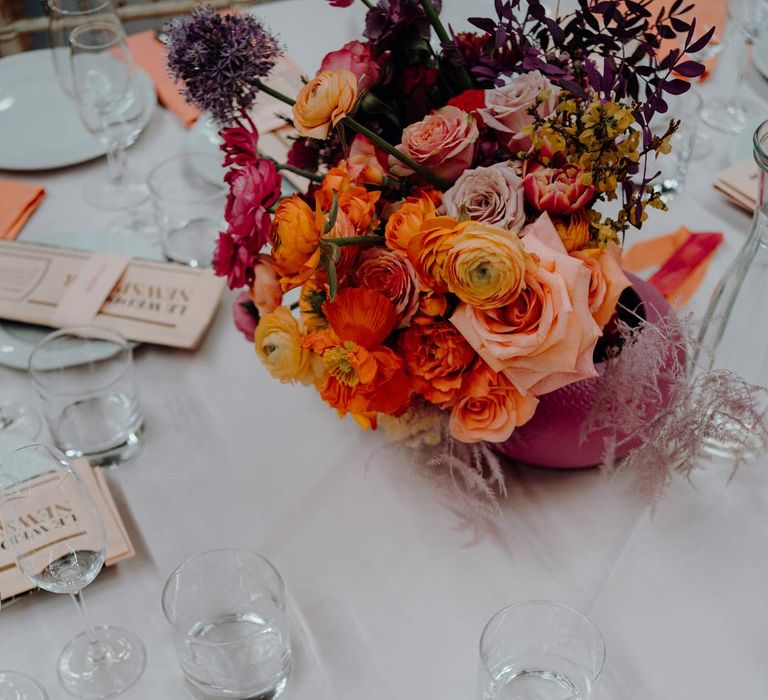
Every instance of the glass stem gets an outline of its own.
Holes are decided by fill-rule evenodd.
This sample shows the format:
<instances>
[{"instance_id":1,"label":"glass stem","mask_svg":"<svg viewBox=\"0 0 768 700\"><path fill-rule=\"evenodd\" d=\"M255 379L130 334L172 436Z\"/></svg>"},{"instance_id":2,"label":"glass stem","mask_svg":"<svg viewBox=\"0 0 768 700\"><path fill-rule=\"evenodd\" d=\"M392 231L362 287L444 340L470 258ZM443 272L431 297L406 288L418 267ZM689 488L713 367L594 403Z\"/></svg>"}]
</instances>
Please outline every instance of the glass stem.
<instances>
[{"instance_id":1,"label":"glass stem","mask_svg":"<svg viewBox=\"0 0 768 700\"><path fill-rule=\"evenodd\" d=\"M90 643L88 656L89 662L95 665L101 662L107 654L107 650L97 639L95 629L90 618L83 596L82 591L70 594L73 601L80 614L82 622L84 626Z\"/></svg>"},{"instance_id":2,"label":"glass stem","mask_svg":"<svg viewBox=\"0 0 768 700\"><path fill-rule=\"evenodd\" d=\"M117 187L121 186L125 180L127 169L127 163L126 148L120 145L110 144L106 152L108 163L109 179L112 184Z\"/></svg>"}]
</instances>

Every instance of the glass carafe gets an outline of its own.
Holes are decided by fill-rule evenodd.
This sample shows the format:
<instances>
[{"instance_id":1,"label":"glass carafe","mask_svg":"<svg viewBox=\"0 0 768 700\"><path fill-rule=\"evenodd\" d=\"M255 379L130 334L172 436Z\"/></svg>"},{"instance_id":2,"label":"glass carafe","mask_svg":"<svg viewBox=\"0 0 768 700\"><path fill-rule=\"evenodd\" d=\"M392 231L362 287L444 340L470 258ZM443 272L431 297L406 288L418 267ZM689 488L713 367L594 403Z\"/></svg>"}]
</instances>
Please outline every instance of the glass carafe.
<instances>
[{"instance_id":1,"label":"glass carafe","mask_svg":"<svg viewBox=\"0 0 768 700\"><path fill-rule=\"evenodd\" d=\"M764 387L768 385L768 120L755 131L753 142L755 160L758 168L759 180L758 202L748 237L741 250L716 287L703 321L698 337L699 347L693 357L691 374L695 377L697 372L708 370L730 370L751 384ZM705 444L711 453L725 457L730 457L743 450L745 431L750 432L750 426L740 423L726 424L729 419L723 418L726 436L721 440L710 440ZM734 436L732 441L726 438L729 433Z\"/></svg>"}]
</instances>

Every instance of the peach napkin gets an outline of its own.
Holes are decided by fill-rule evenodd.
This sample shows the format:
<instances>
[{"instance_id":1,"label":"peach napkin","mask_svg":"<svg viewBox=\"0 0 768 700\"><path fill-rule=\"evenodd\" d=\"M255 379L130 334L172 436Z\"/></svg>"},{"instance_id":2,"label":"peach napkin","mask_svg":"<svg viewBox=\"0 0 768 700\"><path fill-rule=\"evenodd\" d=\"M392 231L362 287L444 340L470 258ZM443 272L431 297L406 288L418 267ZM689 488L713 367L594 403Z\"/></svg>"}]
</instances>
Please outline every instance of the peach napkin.
<instances>
[{"instance_id":1,"label":"peach napkin","mask_svg":"<svg viewBox=\"0 0 768 700\"><path fill-rule=\"evenodd\" d=\"M29 218L40 204L45 194L45 188L38 186L0 178L0 239L14 240Z\"/></svg>"},{"instance_id":2,"label":"peach napkin","mask_svg":"<svg viewBox=\"0 0 768 700\"><path fill-rule=\"evenodd\" d=\"M166 59L167 49L156 37L154 31L149 30L128 36L127 42L133 56L134 62L148 74L153 81L161 103L168 109L173 112L186 128L190 128L198 118L199 112L196 108L188 104L180 93L180 84L168 75Z\"/></svg>"},{"instance_id":3,"label":"peach napkin","mask_svg":"<svg viewBox=\"0 0 768 700\"><path fill-rule=\"evenodd\" d=\"M629 272L639 273L651 267L661 265L660 269L649 278L649 282L660 290L675 308L680 308L687 303L702 283L717 249L724 239L721 233L693 233L683 226L675 232L635 244L624 253L622 260L622 267Z\"/></svg>"}]
</instances>

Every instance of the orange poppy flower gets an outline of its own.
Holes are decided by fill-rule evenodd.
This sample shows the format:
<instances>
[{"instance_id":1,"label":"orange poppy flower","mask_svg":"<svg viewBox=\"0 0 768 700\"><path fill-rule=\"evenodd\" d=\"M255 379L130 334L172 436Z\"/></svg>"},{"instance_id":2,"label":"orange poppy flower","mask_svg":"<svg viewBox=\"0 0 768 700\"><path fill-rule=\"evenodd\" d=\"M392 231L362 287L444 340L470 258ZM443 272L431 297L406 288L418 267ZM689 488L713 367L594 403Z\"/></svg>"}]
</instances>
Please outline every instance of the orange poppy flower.
<instances>
[{"instance_id":1,"label":"orange poppy flower","mask_svg":"<svg viewBox=\"0 0 768 700\"><path fill-rule=\"evenodd\" d=\"M302 344L320 356L327 372L327 379L320 389L321 397L343 416L348 412L359 416L378 412L395 415L406 409L410 403L411 387L400 357L382 343L393 330L397 322L397 313L392 303L378 291L362 288L346 288L341 290L333 301L325 301L323 308L329 327L302 337Z\"/></svg>"}]
</instances>

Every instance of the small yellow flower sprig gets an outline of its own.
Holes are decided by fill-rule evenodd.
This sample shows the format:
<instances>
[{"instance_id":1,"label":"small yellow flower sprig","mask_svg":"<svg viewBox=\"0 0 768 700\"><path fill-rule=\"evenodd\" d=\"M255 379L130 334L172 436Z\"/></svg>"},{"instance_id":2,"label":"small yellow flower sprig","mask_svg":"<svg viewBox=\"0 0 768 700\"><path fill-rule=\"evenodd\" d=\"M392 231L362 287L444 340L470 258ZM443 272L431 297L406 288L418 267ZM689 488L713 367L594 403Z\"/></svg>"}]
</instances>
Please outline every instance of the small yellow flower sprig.
<instances>
[{"instance_id":1,"label":"small yellow flower sprig","mask_svg":"<svg viewBox=\"0 0 768 700\"><path fill-rule=\"evenodd\" d=\"M589 211L592 239L601 247L611 241L618 242L619 235L632 226L639 228L647 217L646 207L666 208L658 193L649 186L636 183L634 179L647 183L648 161L651 152L657 157L671 152L671 138L679 126L679 122L672 121L664 134L651 137L646 147L641 148L642 134L634 114L635 105L612 101L603 103L596 95L582 98L563 90L559 95L557 107L551 116L541 117L537 107L549 97L543 92L529 111L535 120L523 131L531 138L533 148L527 153L521 153L520 158L548 166L557 158L564 158L566 162L578 166L582 171L581 184L594 186L600 201L615 201L619 196L619 186L623 188L623 204L615 217L604 216L595 210Z\"/></svg>"}]
</instances>

